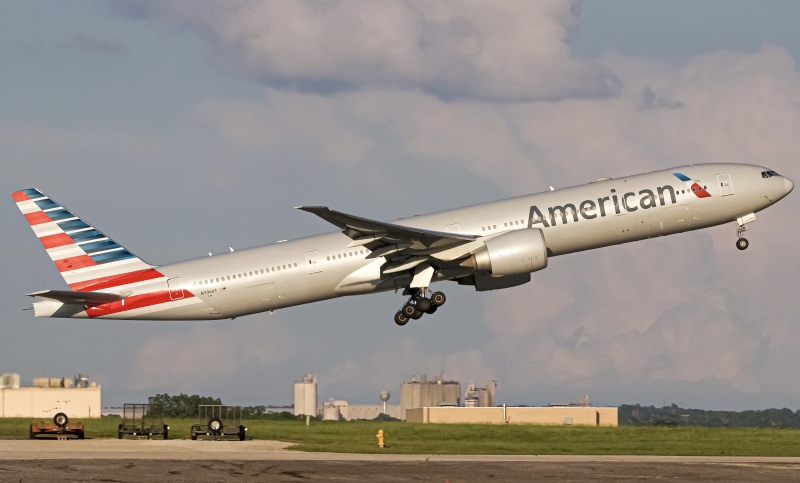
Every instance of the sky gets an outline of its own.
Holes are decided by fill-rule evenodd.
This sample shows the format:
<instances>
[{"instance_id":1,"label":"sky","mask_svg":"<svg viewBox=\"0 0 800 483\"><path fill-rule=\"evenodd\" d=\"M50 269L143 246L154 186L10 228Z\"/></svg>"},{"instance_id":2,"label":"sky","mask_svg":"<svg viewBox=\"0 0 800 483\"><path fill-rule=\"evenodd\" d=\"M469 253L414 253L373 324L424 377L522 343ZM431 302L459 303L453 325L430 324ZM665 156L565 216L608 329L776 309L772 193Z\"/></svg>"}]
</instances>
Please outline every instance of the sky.
<instances>
[{"instance_id":1,"label":"sky","mask_svg":"<svg viewBox=\"0 0 800 483\"><path fill-rule=\"evenodd\" d=\"M329 224L292 207L319 204L369 218L388 220L584 183L602 176L618 177L691 163L730 162L764 165L797 181L800 177L800 3L784 1L555 1L538 2L408 1L158 1L76 2L0 1L0 185L6 193L33 186L43 191L147 261L157 265L335 230ZM346 399L352 404L377 404L380 389L388 389L398 403L400 382L422 374L478 384L498 380L497 403L536 405L573 401L587 394L596 405L636 404L721 409L800 408L800 386L794 382L800 362L800 253L797 249L799 196L793 194L757 216L748 233L749 250L735 249L735 224L554 258L528 285L483 294L449 282L435 285L449 300L436 314L399 328L391 319L405 298L395 293L350 297L223 321L181 322L34 319L26 293L66 287L9 196L1 206L0 372L20 372L24 383L38 376L64 377L86 372L103 387L103 405L140 402L157 393L214 395L229 404L292 404L292 384L308 373L319 376L319 400Z\"/></svg>"}]
</instances>

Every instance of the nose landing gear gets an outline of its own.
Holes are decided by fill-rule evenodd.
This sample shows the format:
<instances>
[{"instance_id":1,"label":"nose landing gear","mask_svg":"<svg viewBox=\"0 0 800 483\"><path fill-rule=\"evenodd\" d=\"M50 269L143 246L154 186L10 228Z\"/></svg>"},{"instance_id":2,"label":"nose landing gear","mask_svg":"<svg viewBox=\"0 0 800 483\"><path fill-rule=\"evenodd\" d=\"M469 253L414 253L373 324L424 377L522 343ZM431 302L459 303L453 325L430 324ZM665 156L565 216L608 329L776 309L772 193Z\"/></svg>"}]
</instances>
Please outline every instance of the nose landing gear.
<instances>
[{"instance_id":1,"label":"nose landing gear","mask_svg":"<svg viewBox=\"0 0 800 483\"><path fill-rule=\"evenodd\" d=\"M749 241L745 238L740 236L736 243L736 245L739 250L743 250L747 249L749 245Z\"/></svg>"},{"instance_id":2,"label":"nose landing gear","mask_svg":"<svg viewBox=\"0 0 800 483\"><path fill-rule=\"evenodd\" d=\"M446 296L441 292L434 292L429 299L425 295L425 290L419 290L416 294L411 296L407 302L403 306L394 316L394 320L396 324L401 326L406 325L409 319L417 320L425 314L434 314L438 308L446 302Z\"/></svg>"},{"instance_id":3,"label":"nose landing gear","mask_svg":"<svg viewBox=\"0 0 800 483\"><path fill-rule=\"evenodd\" d=\"M737 218L737 238L736 247L740 250L746 250L749 246L749 241L743 236L746 231L748 231L746 224L751 222L755 220L755 214L750 214L743 217Z\"/></svg>"}]
</instances>

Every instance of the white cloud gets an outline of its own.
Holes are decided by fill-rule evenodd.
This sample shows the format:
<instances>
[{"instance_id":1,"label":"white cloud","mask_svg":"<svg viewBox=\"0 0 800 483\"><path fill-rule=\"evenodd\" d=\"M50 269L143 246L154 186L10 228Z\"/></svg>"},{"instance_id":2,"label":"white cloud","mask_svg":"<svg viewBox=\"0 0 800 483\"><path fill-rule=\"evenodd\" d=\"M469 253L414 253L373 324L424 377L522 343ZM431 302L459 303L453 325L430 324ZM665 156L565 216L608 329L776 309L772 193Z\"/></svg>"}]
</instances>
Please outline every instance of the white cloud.
<instances>
[{"instance_id":1,"label":"white cloud","mask_svg":"<svg viewBox=\"0 0 800 483\"><path fill-rule=\"evenodd\" d=\"M203 391L214 393L238 381L248 381L259 380L258 374L268 367L277 367L292 359L297 350L298 341L282 322L262 314L235 321L182 323L172 334L154 335L139 348L128 376L131 388L144 391L160 391L170 387L173 392L182 391L192 393Z\"/></svg>"},{"instance_id":2,"label":"white cloud","mask_svg":"<svg viewBox=\"0 0 800 483\"><path fill-rule=\"evenodd\" d=\"M275 87L323 92L368 88L421 89L448 99L467 97L504 101L605 96L615 93L619 82L594 60L576 58L570 54L569 39L578 25L579 3L574 1L528 2L522 1L504 2L502 8L486 2L452 0L429 2L422 0L383 2L353 0L320 2L275 1L263 2L208 2L199 6L194 2L154 2L134 10L118 7L125 14L135 17L143 10L174 25L199 31L212 43L215 63L223 68Z\"/></svg>"}]
</instances>

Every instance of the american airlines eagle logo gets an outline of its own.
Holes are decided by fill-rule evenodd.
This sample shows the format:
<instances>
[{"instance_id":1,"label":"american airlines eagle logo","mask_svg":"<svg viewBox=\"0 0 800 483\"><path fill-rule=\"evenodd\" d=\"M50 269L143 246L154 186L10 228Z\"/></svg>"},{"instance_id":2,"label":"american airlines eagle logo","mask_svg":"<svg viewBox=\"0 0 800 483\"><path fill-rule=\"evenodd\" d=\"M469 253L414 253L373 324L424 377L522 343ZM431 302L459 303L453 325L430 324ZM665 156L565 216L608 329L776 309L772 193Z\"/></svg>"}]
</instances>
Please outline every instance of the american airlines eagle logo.
<instances>
[{"instance_id":1,"label":"american airlines eagle logo","mask_svg":"<svg viewBox=\"0 0 800 483\"><path fill-rule=\"evenodd\" d=\"M711 197L710 193L701 185L699 180L692 180L688 177L681 173L674 173L672 174L685 183L687 187L692 192L699 198L704 198Z\"/></svg>"}]
</instances>

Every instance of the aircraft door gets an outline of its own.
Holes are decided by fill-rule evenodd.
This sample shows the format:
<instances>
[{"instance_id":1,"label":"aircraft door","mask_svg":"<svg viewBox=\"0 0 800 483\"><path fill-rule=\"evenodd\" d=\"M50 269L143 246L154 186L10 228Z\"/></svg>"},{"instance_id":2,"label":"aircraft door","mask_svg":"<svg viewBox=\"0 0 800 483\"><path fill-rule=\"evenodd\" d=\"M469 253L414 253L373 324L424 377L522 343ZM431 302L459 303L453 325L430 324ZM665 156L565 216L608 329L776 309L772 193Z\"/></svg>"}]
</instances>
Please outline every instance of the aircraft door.
<instances>
[{"instance_id":1,"label":"aircraft door","mask_svg":"<svg viewBox=\"0 0 800 483\"><path fill-rule=\"evenodd\" d=\"M720 188L720 192L721 196L727 196L733 194L733 189L730 174L720 174L717 176Z\"/></svg>"},{"instance_id":2,"label":"aircraft door","mask_svg":"<svg viewBox=\"0 0 800 483\"><path fill-rule=\"evenodd\" d=\"M170 300L179 300L184 298L184 292L180 278L171 278L167 280L168 285L168 289L170 297Z\"/></svg>"},{"instance_id":3,"label":"aircraft door","mask_svg":"<svg viewBox=\"0 0 800 483\"><path fill-rule=\"evenodd\" d=\"M307 264L310 274L318 273L322 272L321 264L320 266L319 261L319 252L315 250L314 251L310 251L305 254L307 260Z\"/></svg>"}]
</instances>

